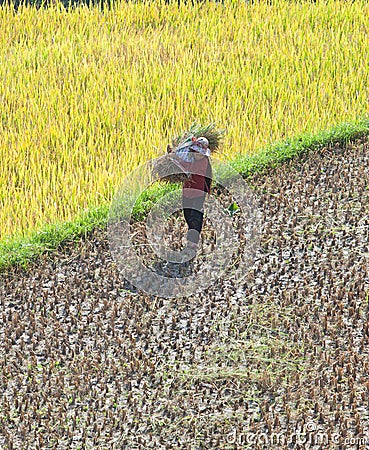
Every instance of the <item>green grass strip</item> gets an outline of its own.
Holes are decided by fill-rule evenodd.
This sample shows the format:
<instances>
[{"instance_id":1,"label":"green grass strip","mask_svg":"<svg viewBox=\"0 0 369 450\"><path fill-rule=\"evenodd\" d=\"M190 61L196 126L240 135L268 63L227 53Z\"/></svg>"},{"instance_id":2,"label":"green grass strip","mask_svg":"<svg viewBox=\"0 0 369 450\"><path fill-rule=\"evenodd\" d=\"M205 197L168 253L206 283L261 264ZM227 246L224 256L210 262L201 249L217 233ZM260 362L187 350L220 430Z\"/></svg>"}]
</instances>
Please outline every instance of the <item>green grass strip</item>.
<instances>
[{"instance_id":1,"label":"green grass strip","mask_svg":"<svg viewBox=\"0 0 369 450\"><path fill-rule=\"evenodd\" d=\"M25 236L13 236L0 241L0 271L4 272L7 268L18 266L25 268L41 254L53 252L69 242L76 242L85 237L94 229L107 227L110 204L105 204L98 207L94 207L76 217L73 221L56 223L44 227ZM356 121L342 123L328 130L323 131L317 134L303 134L288 140L271 145L252 156L243 156L229 162L231 166L247 179L253 174L262 172L307 152L318 150L326 146L338 143L344 144L369 134L369 117L365 117ZM133 218L138 219L142 218L151 208L160 197L173 189L171 185L157 185L146 191L133 211Z\"/></svg>"},{"instance_id":2,"label":"green grass strip","mask_svg":"<svg viewBox=\"0 0 369 450\"><path fill-rule=\"evenodd\" d=\"M278 142L267 147L251 157L242 156L230 162L231 166L246 178L255 173L260 173L266 169L274 167L293 158L300 156L305 153L312 151L316 151L324 147L338 143L346 145L349 142L369 134L369 115L356 121L342 123L327 130L324 130L316 134L304 133L282 142Z\"/></svg>"},{"instance_id":3,"label":"green grass strip","mask_svg":"<svg viewBox=\"0 0 369 450\"><path fill-rule=\"evenodd\" d=\"M58 249L65 243L81 239L94 229L106 226L109 208L108 204L100 207L91 209L80 215L74 221L56 223L44 226L41 230L35 231L25 236L15 236L5 239L0 242L0 272L4 271L8 268L14 266L19 266L26 268L29 263L34 260L42 254L52 252Z\"/></svg>"}]
</instances>

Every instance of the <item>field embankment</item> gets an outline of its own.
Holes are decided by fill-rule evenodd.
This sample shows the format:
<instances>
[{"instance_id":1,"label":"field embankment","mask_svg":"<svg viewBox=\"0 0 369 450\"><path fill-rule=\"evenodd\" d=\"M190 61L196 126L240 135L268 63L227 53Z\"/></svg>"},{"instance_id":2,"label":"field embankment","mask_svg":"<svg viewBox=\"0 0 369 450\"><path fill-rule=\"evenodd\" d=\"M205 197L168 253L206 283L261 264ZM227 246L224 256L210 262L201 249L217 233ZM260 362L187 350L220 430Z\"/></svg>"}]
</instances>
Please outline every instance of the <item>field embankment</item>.
<instances>
[{"instance_id":1,"label":"field embankment","mask_svg":"<svg viewBox=\"0 0 369 450\"><path fill-rule=\"evenodd\" d=\"M45 257L26 271L15 268L0 276L2 323L0 328L1 348L0 444L6 448L105 449L140 448L173 449L289 448L286 443L295 438L295 448L327 448L364 449L369 430L368 403L369 376L368 355L369 325L367 311L369 284L368 260L369 190L369 143L364 139L353 144L326 148L252 178L251 182L258 197L264 223L257 257L242 285L219 281L202 294L184 299L161 299L132 292L120 277L110 255L105 232L97 230L77 248L72 247L50 258ZM317 443L316 447L308 447L307 442Z\"/></svg>"}]
</instances>

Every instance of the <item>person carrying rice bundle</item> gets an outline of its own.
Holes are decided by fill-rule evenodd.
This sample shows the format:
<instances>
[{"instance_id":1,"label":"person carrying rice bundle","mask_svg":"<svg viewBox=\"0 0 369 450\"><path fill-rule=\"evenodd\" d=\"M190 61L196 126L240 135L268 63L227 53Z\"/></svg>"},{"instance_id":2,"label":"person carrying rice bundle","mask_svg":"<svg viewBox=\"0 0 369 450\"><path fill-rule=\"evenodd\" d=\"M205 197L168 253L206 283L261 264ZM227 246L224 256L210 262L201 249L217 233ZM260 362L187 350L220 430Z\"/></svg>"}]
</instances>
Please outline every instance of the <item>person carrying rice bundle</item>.
<instances>
[{"instance_id":1,"label":"person carrying rice bundle","mask_svg":"<svg viewBox=\"0 0 369 450\"><path fill-rule=\"evenodd\" d=\"M153 170L156 177L163 181L182 184L182 204L184 217L188 227L187 236L187 244L185 253L189 253L192 259L196 254L203 225L204 211L204 205L206 194L210 194L212 179L212 168L210 158L211 153L218 151L224 134L224 130L216 130L214 123L204 126L194 123L189 130L172 140L172 145L168 145L166 155L156 161Z\"/></svg>"},{"instance_id":2,"label":"person carrying rice bundle","mask_svg":"<svg viewBox=\"0 0 369 450\"><path fill-rule=\"evenodd\" d=\"M210 153L209 142L207 138L201 136L197 138L192 138L192 143L188 146L176 152L172 157L190 176L182 183L182 201L184 217L188 226L187 237L187 247L193 251L197 250L201 231L203 226L204 206L206 195L210 193L212 178L212 169L210 159Z\"/></svg>"}]
</instances>

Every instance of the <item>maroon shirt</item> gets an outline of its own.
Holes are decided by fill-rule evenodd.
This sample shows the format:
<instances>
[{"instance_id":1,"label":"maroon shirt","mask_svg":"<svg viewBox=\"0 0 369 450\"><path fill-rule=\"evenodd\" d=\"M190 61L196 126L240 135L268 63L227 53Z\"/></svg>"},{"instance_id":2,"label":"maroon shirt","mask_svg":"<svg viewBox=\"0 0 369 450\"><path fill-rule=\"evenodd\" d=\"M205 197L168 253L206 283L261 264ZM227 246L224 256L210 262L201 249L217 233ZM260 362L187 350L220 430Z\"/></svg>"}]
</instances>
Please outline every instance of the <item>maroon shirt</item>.
<instances>
[{"instance_id":1,"label":"maroon shirt","mask_svg":"<svg viewBox=\"0 0 369 450\"><path fill-rule=\"evenodd\" d=\"M182 164L186 171L190 172L192 174L190 179L185 181L182 188L183 192L183 196L187 198L194 198L203 196L205 191L205 193L210 193L210 189L205 179L210 168L209 158L203 157L202 159L198 160L195 159L193 163L184 162Z\"/></svg>"}]
</instances>

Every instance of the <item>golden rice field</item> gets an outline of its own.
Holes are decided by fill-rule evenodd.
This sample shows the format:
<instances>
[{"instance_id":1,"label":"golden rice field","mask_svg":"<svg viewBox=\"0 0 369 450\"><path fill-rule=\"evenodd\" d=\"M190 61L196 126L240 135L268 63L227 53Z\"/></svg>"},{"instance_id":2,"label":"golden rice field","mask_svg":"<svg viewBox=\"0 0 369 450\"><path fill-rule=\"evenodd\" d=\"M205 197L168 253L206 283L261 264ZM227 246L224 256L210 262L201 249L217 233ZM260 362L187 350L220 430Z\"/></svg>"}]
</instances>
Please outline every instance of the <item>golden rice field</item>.
<instances>
[{"instance_id":1,"label":"golden rice field","mask_svg":"<svg viewBox=\"0 0 369 450\"><path fill-rule=\"evenodd\" d=\"M223 5L212 2L195 6L164 5L159 3L119 3L110 11L81 7L68 12L57 5L47 9L21 8L16 14L6 7L0 8L0 162L0 238L15 233L23 233L47 223L71 218L83 209L109 200L125 174L141 162L161 154L172 137L195 121L205 123L214 121L227 130L225 155L252 153L272 142L303 132L314 132L340 122L357 118L368 111L369 79L368 64L369 5L363 2L329 1L314 3L275 1L272 6L265 3L230 2Z\"/></svg>"}]
</instances>

